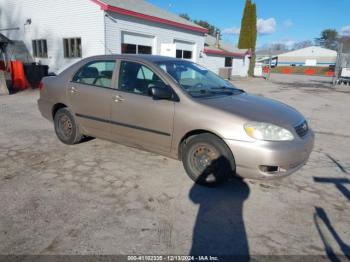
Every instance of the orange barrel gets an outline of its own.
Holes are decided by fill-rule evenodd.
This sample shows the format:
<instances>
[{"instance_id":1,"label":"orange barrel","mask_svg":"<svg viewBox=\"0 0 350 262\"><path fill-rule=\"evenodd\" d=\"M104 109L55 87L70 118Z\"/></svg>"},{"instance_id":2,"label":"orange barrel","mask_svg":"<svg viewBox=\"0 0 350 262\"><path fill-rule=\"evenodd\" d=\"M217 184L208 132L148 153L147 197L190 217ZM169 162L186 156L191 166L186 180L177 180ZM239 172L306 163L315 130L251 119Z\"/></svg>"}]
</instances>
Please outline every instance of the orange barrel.
<instances>
[{"instance_id":1,"label":"orange barrel","mask_svg":"<svg viewBox=\"0 0 350 262\"><path fill-rule=\"evenodd\" d=\"M11 61L11 68L12 84L13 88L18 91L20 90L24 90L28 88L29 88L29 84L26 78L24 71L23 64L21 61L17 60L15 61Z\"/></svg>"},{"instance_id":2,"label":"orange barrel","mask_svg":"<svg viewBox=\"0 0 350 262\"><path fill-rule=\"evenodd\" d=\"M332 71L327 71L325 74L326 76L331 77L335 76L335 73Z\"/></svg>"},{"instance_id":3,"label":"orange barrel","mask_svg":"<svg viewBox=\"0 0 350 262\"><path fill-rule=\"evenodd\" d=\"M314 69L312 69L308 68L310 69L305 69L304 72L305 75L315 75L316 74L316 70Z\"/></svg>"},{"instance_id":4,"label":"orange barrel","mask_svg":"<svg viewBox=\"0 0 350 262\"><path fill-rule=\"evenodd\" d=\"M282 71L283 74L291 74L292 73L292 69L290 68L283 68Z\"/></svg>"}]
</instances>

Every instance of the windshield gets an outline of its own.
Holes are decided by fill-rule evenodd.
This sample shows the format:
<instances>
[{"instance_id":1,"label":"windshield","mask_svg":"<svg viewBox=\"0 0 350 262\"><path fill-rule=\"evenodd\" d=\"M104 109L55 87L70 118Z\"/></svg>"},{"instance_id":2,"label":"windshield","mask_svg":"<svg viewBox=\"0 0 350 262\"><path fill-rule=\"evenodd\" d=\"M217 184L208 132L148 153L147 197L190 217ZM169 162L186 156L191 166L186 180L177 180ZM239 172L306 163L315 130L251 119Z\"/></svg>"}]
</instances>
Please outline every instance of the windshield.
<instances>
[{"instance_id":1,"label":"windshield","mask_svg":"<svg viewBox=\"0 0 350 262\"><path fill-rule=\"evenodd\" d=\"M183 89L193 97L209 97L221 95L235 95L240 94L244 91L234 87L231 83L223 79L214 73L209 70L194 63L187 61L163 61L157 63L161 69L168 73L171 77L177 81Z\"/></svg>"}]
</instances>

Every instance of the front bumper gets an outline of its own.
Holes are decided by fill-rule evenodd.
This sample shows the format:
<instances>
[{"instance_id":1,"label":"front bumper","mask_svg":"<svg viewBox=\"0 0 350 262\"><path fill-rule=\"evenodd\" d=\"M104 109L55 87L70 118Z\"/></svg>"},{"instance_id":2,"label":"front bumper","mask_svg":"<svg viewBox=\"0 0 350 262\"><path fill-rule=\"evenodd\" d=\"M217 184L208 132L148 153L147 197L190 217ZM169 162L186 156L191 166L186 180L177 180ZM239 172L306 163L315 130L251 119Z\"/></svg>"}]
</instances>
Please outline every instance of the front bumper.
<instances>
[{"instance_id":1,"label":"front bumper","mask_svg":"<svg viewBox=\"0 0 350 262\"><path fill-rule=\"evenodd\" d=\"M236 162L236 174L241 177L255 179L272 179L284 177L290 175L300 169L308 160L313 148L314 142L314 132L310 129L307 135L302 138L298 137L292 141L286 141L276 142L262 141L248 142L232 140L224 140L231 150ZM271 172L264 171L264 166L274 167L278 170Z\"/></svg>"}]
</instances>

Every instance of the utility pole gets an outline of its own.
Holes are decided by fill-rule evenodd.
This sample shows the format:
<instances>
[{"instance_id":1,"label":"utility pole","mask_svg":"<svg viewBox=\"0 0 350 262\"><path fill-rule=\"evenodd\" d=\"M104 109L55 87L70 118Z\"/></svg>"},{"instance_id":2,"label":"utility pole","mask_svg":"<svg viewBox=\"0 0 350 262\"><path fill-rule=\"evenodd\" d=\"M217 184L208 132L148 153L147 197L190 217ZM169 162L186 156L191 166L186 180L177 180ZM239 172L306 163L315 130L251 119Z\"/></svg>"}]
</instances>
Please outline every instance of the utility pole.
<instances>
[{"instance_id":1,"label":"utility pole","mask_svg":"<svg viewBox=\"0 0 350 262\"><path fill-rule=\"evenodd\" d=\"M337 57L336 61L335 70L333 78L333 88L338 82L339 76L341 72L342 55L343 49L343 43L341 42L338 49Z\"/></svg>"},{"instance_id":2,"label":"utility pole","mask_svg":"<svg viewBox=\"0 0 350 262\"><path fill-rule=\"evenodd\" d=\"M270 80L271 75L272 61L272 56L271 47L269 50L269 64L268 71L268 75L267 79Z\"/></svg>"}]
</instances>

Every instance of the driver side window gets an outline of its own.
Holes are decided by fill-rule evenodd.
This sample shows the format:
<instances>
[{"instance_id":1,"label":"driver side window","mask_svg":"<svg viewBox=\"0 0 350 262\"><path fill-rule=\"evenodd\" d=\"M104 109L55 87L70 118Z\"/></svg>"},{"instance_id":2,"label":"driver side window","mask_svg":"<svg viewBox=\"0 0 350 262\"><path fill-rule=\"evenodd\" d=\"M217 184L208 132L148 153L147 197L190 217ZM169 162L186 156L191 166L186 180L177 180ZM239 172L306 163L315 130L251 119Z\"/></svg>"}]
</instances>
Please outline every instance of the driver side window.
<instances>
[{"instance_id":1,"label":"driver side window","mask_svg":"<svg viewBox=\"0 0 350 262\"><path fill-rule=\"evenodd\" d=\"M145 66L136 62L122 61L120 70L119 79L118 90L147 96L151 96L150 89L155 86L162 87L166 88L166 85L152 70Z\"/></svg>"}]
</instances>

